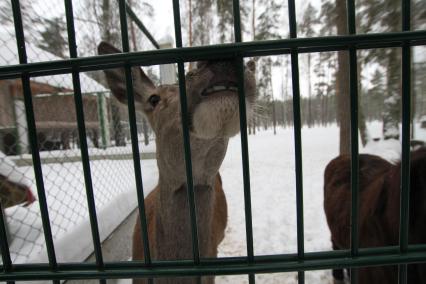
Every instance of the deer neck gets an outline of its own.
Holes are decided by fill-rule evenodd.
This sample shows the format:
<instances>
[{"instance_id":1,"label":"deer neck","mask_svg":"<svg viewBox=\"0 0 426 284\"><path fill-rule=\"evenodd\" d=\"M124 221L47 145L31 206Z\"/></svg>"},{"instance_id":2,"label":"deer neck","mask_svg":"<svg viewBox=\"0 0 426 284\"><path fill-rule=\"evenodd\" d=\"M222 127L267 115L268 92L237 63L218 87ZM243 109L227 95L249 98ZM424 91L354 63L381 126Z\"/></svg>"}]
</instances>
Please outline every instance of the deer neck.
<instances>
[{"instance_id":1,"label":"deer neck","mask_svg":"<svg viewBox=\"0 0 426 284\"><path fill-rule=\"evenodd\" d=\"M190 218L187 188L186 184L177 189L168 187L159 183L158 206L158 211L156 223L156 241L161 247L156 250L158 259L166 260L179 259L191 259L193 255L192 252L192 234ZM214 185L194 185L194 194L196 205L197 227L198 231L200 255L205 256L210 255L212 222L215 197Z\"/></svg>"},{"instance_id":2,"label":"deer neck","mask_svg":"<svg viewBox=\"0 0 426 284\"><path fill-rule=\"evenodd\" d=\"M157 161L159 169L159 192L157 198L157 205L158 211L156 223L156 231L157 243L162 246L157 251L159 259L188 259L192 258L192 235L188 197L188 189L185 168L185 163L182 151L171 151L164 147L162 147L163 152L158 151ZM196 138L191 137L191 153L194 190L194 195L196 207L197 227L198 231L200 255L205 257L212 256L212 231L213 211L216 197L214 188L216 176L226 151L229 139L219 138L212 140L201 141ZM168 152L174 154L173 157L169 155L163 155ZM172 161L177 161L173 166ZM182 145L182 144L178 143L177 147Z\"/></svg>"}]
</instances>

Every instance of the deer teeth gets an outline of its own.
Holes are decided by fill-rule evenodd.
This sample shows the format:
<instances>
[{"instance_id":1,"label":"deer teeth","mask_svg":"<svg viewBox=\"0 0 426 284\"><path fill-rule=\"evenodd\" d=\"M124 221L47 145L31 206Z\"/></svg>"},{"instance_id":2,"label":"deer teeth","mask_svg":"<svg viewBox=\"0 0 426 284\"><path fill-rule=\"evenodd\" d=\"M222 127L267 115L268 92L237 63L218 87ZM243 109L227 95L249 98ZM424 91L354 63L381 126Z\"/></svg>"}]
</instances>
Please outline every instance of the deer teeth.
<instances>
[{"instance_id":1,"label":"deer teeth","mask_svg":"<svg viewBox=\"0 0 426 284\"><path fill-rule=\"evenodd\" d=\"M228 90L233 91L237 91L237 88L232 86L218 85L214 85L216 86L213 86L204 90L202 94L203 95L207 95L211 94L215 92L218 92Z\"/></svg>"}]
</instances>

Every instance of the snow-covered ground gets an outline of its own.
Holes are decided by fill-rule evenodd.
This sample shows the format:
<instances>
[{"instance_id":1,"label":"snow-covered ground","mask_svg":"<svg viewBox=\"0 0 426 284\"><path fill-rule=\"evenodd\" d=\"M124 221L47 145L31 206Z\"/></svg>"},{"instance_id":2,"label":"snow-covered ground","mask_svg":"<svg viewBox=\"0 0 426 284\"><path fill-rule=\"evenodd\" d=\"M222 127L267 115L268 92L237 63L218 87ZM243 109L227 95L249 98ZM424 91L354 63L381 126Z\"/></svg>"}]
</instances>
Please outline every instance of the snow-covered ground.
<instances>
[{"instance_id":1,"label":"snow-covered ground","mask_svg":"<svg viewBox=\"0 0 426 284\"><path fill-rule=\"evenodd\" d=\"M79 150L72 149L63 151L40 152L41 157L57 158L59 162L42 164L42 169L53 239L58 261L66 262L73 261L83 261L93 252L93 248L88 213L83 170L81 162L63 162L80 156ZM123 160L107 159L112 156L131 153L131 146L125 147L115 147L104 150L98 149L89 149L89 155L99 157L104 155L106 159L91 161L92 184L94 193L101 240L105 239L134 209L137 205L136 199L135 180L132 160ZM17 206L6 209L6 216L11 239L10 248L12 261L16 263L43 262L47 261L44 237L38 201L27 207ZM142 170L144 187L151 190L157 181L157 172L155 160L142 160ZM20 167L19 172L22 176L16 177L30 186L37 197L35 183L33 167ZM150 143L147 147L140 143L140 148L143 153L155 151L155 143ZM29 154L22 157L29 158Z\"/></svg>"},{"instance_id":2,"label":"snow-covered ground","mask_svg":"<svg viewBox=\"0 0 426 284\"><path fill-rule=\"evenodd\" d=\"M256 255L263 255L289 253L297 253L296 214L296 202L294 142L292 129L279 129L278 134L274 136L272 132L262 132L255 136L249 136L250 173L251 181L254 251ZM303 155L305 246L306 251L318 251L330 249L329 234L322 206L323 193L322 188L322 180L323 170L328 161L338 154L338 127L302 129ZM219 256L246 255L244 210L240 145L240 139L233 139L229 145L229 149L221 170L225 192L227 197L229 210L229 220L225 239L219 249ZM297 273L287 273L283 274L274 274L256 275L258 283L297 283ZM324 272L308 272L306 276L306 283L327 283L328 273ZM217 277L217 283L248 283L247 276Z\"/></svg>"},{"instance_id":3,"label":"snow-covered ground","mask_svg":"<svg viewBox=\"0 0 426 284\"><path fill-rule=\"evenodd\" d=\"M295 184L293 129L278 128L276 136L270 131L260 131L257 135L249 137L250 179L251 183L254 249L256 255L295 253L297 249ZM338 126L303 128L302 133L305 252L331 250L329 232L323 211L323 172L327 163L338 154ZM77 260L78 253L90 253L91 236L87 221L84 188L80 185L84 182L80 163L69 163L68 169L63 165L54 164L43 166L47 189L52 189L48 193L48 205L55 204L49 197L66 199L73 188L78 188L82 197L78 202L69 202L67 208L59 208L53 209L52 223L56 224L53 229L59 261ZM92 165L94 188L97 205L102 205L98 211L101 233L105 237L114 225L121 221L127 211L136 206L135 197L133 169L132 161L93 161ZM221 169L225 193L227 198L229 214L225 238L219 248L219 256L246 256L245 227L241 149L241 140L238 136L230 140L229 148ZM359 151L383 155L386 158L393 160L399 156L400 142L386 143L382 141L369 144L367 148ZM142 160L143 176L146 195L153 187L157 179L157 168L154 160ZM297 283L296 273L256 275L258 283ZM306 283L331 283L331 275L329 271L313 271L306 273ZM74 229L60 230L70 226L68 219L63 217L68 207L81 206L81 214L74 217L78 220L72 224ZM235 283L248 283L247 276L218 276L215 282L220 284ZM381 137L381 123L373 122L368 125L371 137ZM50 184L48 180L56 180L58 178L75 182L78 186L61 189L61 184ZM39 248L38 254L32 253L28 261L45 260ZM102 197L109 195L112 190L121 190L115 197L104 202ZM426 131L417 129L417 139L426 140ZM38 219L36 227L40 230L41 226ZM43 242L42 235L36 242ZM76 245L77 238L81 243ZM80 252L75 250L81 246Z\"/></svg>"},{"instance_id":4,"label":"snow-covered ground","mask_svg":"<svg viewBox=\"0 0 426 284\"><path fill-rule=\"evenodd\" d=\"M276 136L270 131L262 132L254 136L249 136L249 146L254 244L255 255L262 255L282 253L297 253L296 210L293 129L278 129ZM330 236L323 209L323 172L328 162L338 154L339 131L337 126L324 127L302 128L303 181L304 209L304 243L306 252L331 250ZM224 240L219 247L219 256L246 256L243 185L241 162L240 138L235 138L230 141L229 148L221 169L225 193L227 198L229 211L228 224ZM394 161L399 157L401 144L397 141L390 142L381 141L370 143L359 152L375 154ZM272 274L256 275L256 283L273 284L283 284L297 283L297 273L278 273ZM331 271L311 271L306 273L306 283L332 283ZM220 276L215 279L218 284L233 283L248 283L247 276ZM381 122L371 122L368 126L371 137L381 137ZM416 138L426 142L426 131L416 127Z\"/></svg>"},{"instance_id":5,"label":"snow-covered ground","mask_svg":"<svg viewBox=\"0 0 426 284\"><path fill-rule=\"evenodd\" d=\"M277 135L273 135L272 131L261 132L254 136L249 136L249 146L254 244L255 255L284 253L295 253L297 249L295 184L293 129L279 129ZM304 198L304 242L306 252L331 250L330 235L323 210L323 171L328 162L338 154L338 127L334 125L329 127L302 128L303 176ZM240 137L231 139L226 157L221 168L221 172L228 204L229 215L225 238L219 248L219 256L246 256L243 183L241 163ZM365 148L360 149L361 153L377 154L387 159L394 161L399 157L401 144L397 141L370 142ZM256 274L256 283L271 284L283 284L297 283L297 273ZM306 283L323 284L332 283L331 271L308 271L306 275ZM241 283L248 283L247 276L216 276L216 283L220 284ZM382 126L380 122L373 122L368 124L369 133L371 138L380 138ZM416 126L416 139L426 141L426 131ZM119 284L131 283L128 279Z\"/></svg>"}]
</instances>

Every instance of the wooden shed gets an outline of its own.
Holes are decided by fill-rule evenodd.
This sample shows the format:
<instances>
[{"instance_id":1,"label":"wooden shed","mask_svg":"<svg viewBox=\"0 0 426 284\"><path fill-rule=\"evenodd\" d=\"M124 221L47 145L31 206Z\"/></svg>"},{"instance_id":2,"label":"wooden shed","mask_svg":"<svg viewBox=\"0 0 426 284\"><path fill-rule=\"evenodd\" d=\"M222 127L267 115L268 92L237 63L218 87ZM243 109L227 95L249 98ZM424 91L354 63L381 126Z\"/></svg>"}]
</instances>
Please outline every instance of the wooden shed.
<instances>
[{"instance_id":1,"label":"wooden shed","mask_svg":"<svg viewBox=\"0 0 426 284\"><path fill-rule=\"evenodd\" d=\"M77 135L77 127L72 78L71 74L65 74L53 76L34 77L30 79L39 145L40 150L68 149ZM0 151L10 155L28 152L28 137L21 79L0 81ZM109 123L111 115L108 106L110 97L108 90L85 74L80 74L81 88L83 99L86 127L88 135L97 147L99 135L109 135ZM4 46L0 47L0 65L8 65L17 63L18 57L16 46L13 40L8 40ZM61 60L58 57L31 44L26 43L29 62ZM103 142L108 143L110 137L104 137ZM0 38L8 36L0 33Z\"/></svg>"}]
</instances>

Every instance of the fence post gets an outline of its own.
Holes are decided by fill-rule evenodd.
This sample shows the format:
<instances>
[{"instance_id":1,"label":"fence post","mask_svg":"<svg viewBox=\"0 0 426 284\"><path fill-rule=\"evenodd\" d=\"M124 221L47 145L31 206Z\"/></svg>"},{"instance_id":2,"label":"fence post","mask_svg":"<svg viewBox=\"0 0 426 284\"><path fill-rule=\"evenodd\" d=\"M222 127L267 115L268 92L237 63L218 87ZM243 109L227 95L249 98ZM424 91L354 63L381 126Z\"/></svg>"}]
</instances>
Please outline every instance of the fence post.
<instances>
[{"instance_id":1,"label":"fence post","mask_svg":"<svg viewBox=\"0 0 426 284\"><path fill-rule=\"evenodd\" d=\"M4 209L2 205L0 209L2 211L4 219L4 223L5 227L6 238L9 244L12 242L12 241L9 228L9 224L7 220L7 216L5 211L5 207Z\"/></svg>"},{"instance_id":2,"label":"fence post","mask_svg":"<svg viewBox=\"0 0 426 284\"><path fill-rule=\"evenodd\" d=\"M161 84L175 84L177 80L176 75L175 64L162 64L164 65L160 65L160 80ZM160 44L160 49L164 49L173 48L173 40L171 36L167 36L161 40L160 41L159 46Z\"/></svg>"},{"instance_id":3,"label":"fence post","mask_svg":"<svg viewBox=\"0 0 426 284\"><path fill-rule=\"evenodd\" d=\"M109 147L110 143L110 136L109 125L108 114L106 105L106 101L105 94L103 93L98 93L97 98L98 98L97 103L99 122L100 130L101 134L102 148L106 148Z\"/></svg>"},{"instance_id":4,"label":"fence post","mask_svg":"<svg viewBox=\"0 0 426 284\"><path fill-rule=\"evenodd\" d=\"M17 136L17 150L18 154L21 154L28 153L29 144L28 143L28 132L26 120L25 108L24 103L23 101L19 99L15 99L14 101L15 115L15 120Z\"/></svg>"}]
</instances>

